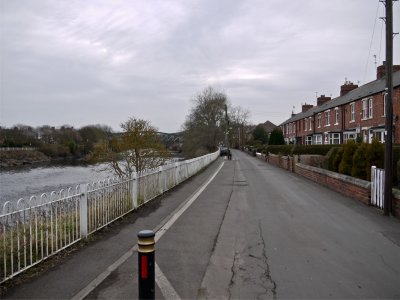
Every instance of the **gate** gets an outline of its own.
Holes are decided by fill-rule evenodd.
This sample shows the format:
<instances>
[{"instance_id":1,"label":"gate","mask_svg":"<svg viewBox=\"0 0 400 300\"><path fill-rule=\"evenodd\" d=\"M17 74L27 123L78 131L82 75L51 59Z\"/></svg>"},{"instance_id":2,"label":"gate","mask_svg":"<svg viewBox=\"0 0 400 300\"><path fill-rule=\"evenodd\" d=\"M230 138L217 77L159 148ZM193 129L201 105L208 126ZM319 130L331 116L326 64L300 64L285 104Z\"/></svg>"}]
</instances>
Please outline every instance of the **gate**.
<instances>
[{"instance_id":1,"label":"gate","mask_svg":"<svg viewBox=\"0 0 400 300\"><path fill-rule=\"evenodd\" d=\"M372 166L371 169L371 205L378 207L382 209L383 209L384 203L384 170L382 169L376 168L376 166Z\"/></svg>"}]
</instances>

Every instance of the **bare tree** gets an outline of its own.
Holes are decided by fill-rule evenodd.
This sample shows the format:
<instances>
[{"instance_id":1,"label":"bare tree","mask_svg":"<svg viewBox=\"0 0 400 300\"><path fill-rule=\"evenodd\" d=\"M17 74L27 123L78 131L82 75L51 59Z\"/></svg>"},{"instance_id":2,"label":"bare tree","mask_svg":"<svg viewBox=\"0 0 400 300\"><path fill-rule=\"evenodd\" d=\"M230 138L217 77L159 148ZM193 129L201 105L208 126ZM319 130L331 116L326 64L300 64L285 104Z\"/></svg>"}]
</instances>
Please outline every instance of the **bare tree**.
<instances>
[{"instance_id":1,"label":"bare tree","mask_svg":"<svg viewBox=\"0 0 400 300\"><path fill-rule=\"evenodd\" d=\"M247 136L245 128L249 123L250 111L239 106L229 108L230 130L230 135L231 143L232 147L236 147L242 150L247 141Z\"/></svg>"},{"instance_id":2,"label":"bare tree","mask_svg":"<svg viewBox=\"0 0 400 300\"><path fill-rule=\"evenodd\" d=\"M215 151L220 143L224 141L225 111L227 103L227 97L225 93L219 91L215 91L212 87L206 87L203 91L196 95L193 101L194 105L183 126L184 132L184 139L183 150L186 155L192 157Z\"/></svg>"},{"instance_id":3,"label":"bare tree","mask_svg":"<svg viewBox=\"0 0 400 300\"><path fill-rule=\"evenodd\" d=\"M140 173L145 170L157 167L165 163L169 156L164 144L159 139L156 128L152 126L149 122L141 119L131 118L120 125L123 131L120 135L114 136L111 140L107 140L96 145L92 157L98 161L108 161L117 176L121 177L130 176L135 172Z\"/></svg>"}]
</instances>

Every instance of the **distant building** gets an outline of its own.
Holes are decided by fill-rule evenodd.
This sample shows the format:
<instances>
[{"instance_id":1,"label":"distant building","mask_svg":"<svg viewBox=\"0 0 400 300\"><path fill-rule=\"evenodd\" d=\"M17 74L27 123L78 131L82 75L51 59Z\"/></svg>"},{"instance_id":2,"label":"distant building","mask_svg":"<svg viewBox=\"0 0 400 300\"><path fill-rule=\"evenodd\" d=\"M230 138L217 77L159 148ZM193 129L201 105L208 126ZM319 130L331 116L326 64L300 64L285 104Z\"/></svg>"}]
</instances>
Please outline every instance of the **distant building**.
<instances>
[{"instance_id":1,"label":"distant building","mask_svg":"<svg viewBox=\"0 0 400 300\"><path fill-rule=\"evenodd\" d=\"M299 114L294 114L288 119L279 125L284 133L286 143L307 144L343 144L350 140L354 140L358 137L364 141L370 143L374 137L384 143L385 135L385 90L386 86L385 65L377 67L377 79L360 87L347 80L341 87L339 97L332 99L322 94L317 100L317 105L306 104L302 105L302 110ZM393 85L394 89L392 103L393 103L394 129L393 135L394 143L400 143L400 64L393 66Z\"/></svg>"},{"instance_id":2,"label":"distant building","mask_svg":"<svg viewBox=\"0 0 400 300\"><path fill-rule=\"evenodd\" d=\"M252 138L253 132L256 127L263 127L268 134L268 137L274 129L278 126L267 120L266 122L258 124L259 125L252 125L246 126L245 132L247 140L251 140Z\"/></svg>"},{"instance_id":3,"label":"distant building","mask_svg":"<svg viewBox=\"0 0 400 300\"><path fill-rule=\"evenodd\" d=\"M266 123L261 123L256 126L259 127L257 126L264 128L267 133L270 134L273 130L274 129L278 126L269 121L264 122Z\"/></svg>"}]
</instances>

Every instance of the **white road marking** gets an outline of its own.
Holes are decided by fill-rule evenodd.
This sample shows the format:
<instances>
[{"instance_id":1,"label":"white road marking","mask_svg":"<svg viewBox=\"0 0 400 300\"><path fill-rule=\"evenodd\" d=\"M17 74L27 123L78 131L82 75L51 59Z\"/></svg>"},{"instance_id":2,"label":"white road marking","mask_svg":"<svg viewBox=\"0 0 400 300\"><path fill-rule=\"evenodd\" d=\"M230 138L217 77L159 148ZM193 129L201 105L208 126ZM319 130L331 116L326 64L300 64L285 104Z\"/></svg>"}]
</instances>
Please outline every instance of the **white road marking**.
<instances>
[{"instance_id":1,"label":"white road marking","mask_svg":"<svg viewBox=\"0 0 400 300\"><path fill-rule=\"evenodd\" d=\"M157 263L155 265L155 281L160 289L165 299L172 299L179 300L181 299L171 284L163 273L159 267Z\"/></svg>"},{"instance_id":2,"label":"white road marking","mask_svg":"<svg viewBox=\"0 0 400 300\"><path fill-rule=\"evenodd\" d=\"M73 300L79 300L83 299L99 285L114 271L126 261L130 257L137 251L137 244L136 244L116 261L112 264L104 271L100 274L93 280L84 288L71 298ZM190 206L200 195L212 181L223 167L224 163L223 161L221 164L211 177L197 190L185 204L156 232L155 239L156 243L165 233L176 221ZM161 291L166 299L181 299L165 276L161 271L156 263L156 281ZM171 293L177 295L172 297L169 296Z\"/></svg>"},{"instance_id":3,"label":"white road marking","mask_svg":"<svg viewBox=\"0 0 400 300\"><path fill-rule=\"evenodd\" d=\"M199 196L206 188L216 176L222 168L224 164L225 163L221 163L221 164L214 174L209 179L201 188L197 190L197 192L193 195L191 197L180 210L175 213L156 233L155 238L156 243L165 233L176 221L190 206Z\"/></svg>"}]
</instances>

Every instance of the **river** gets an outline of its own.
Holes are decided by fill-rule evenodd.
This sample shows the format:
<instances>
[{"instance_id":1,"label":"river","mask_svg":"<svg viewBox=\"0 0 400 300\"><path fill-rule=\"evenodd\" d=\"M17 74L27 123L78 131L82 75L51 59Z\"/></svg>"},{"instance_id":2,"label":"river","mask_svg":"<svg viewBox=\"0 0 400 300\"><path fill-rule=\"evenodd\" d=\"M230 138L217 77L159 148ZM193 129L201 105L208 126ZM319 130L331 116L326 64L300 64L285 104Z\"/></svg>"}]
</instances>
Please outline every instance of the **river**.
<instances>
[{"instance_id":1,"label":"river","mask_svg":"<svg viewBox=\"0 0 400 300\"><path fill-rule=\"evenodd\" d=\"M113 176L113 173L108 169L106 164L90 165L67 165L60 164L56 165L46 165L37 167L26 167L4 170L0 170L0 215L2 211L3 205L7 200L16 203L18 199L23 198L27 200L33 195L39 195L46 192L58 191L63 188L74 187L79 184L97 181Z\"/></svg>"}]
</instances>

